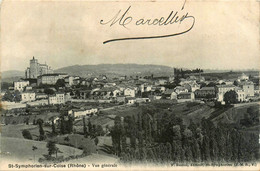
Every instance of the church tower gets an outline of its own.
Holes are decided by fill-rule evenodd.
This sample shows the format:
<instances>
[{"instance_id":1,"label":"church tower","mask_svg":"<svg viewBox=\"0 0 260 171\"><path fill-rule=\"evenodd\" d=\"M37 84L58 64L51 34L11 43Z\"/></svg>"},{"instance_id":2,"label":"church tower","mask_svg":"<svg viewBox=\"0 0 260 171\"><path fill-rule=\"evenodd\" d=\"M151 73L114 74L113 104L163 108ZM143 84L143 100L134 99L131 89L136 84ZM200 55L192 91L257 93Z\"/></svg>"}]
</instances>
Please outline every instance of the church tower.
<instances>
[{"instance_id":1,"label":"church tower","mask_svg":"<svg viewBox=\"0 0 260 171\"><path fill-rule=\"evenodd\" d=\"M38 60L34 58L34 57L33 55L33 59L30 60L30 78L37 78L39 70L38 72L38 64L39 66L38 61Z\"/></svg>"}]
</instances>

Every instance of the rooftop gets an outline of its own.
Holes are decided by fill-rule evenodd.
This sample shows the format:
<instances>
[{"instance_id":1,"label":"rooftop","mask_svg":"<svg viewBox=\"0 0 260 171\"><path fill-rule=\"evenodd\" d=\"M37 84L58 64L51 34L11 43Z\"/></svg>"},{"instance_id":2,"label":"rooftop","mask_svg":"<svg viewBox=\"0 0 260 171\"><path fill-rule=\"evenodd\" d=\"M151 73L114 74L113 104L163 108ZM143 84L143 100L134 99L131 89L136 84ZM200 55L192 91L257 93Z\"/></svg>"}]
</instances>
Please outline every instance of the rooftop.
<instances>
[{"instance_id":1,"label":"rooftop","mask_svg":"<svg viewBox=\"0 0 260 171\"><path fill-rule=\"evenodd\" d=\"M240 82L239 85L254 85L254 83L250 81L242 81L244 82Z\"/></svg>"},{"instance_id":2,"label":"rooftop","mask_svg":"<svg viewBox=\"0 0 260 171\"><path fill-rule=\"evenodd\" d=\"M221 88L236 87L233 85L216 85L216 87Z\"/></svg>"},{"instance_id":3,"label":"rooftop","mask_svg":"<svg viewBox=\"0 0 260 171\"><path fill-rule=\"evenodd\" d=\"M203 87L199 90L215 90L215 88L213 87Z\"/></svg>"},{"instance_id":4,"label":"rooftop","mask_svg":"<svg viewBox=\"0 0 260 171\"><path fill-rule=\"evenodd\" d=\"M178 95L188 95L192 94L192 92L182 92Z\"/></svg>"},{"instance_id":5,"label":"rooftop","mask_svg":"<svg viewBox=\"0 0 260 171\"><path fill-rule=\"evenodd\" d=\"M44 74L40 76L54 76L65 75L69 75L65 73L50 73L48 74Z\"/></svg>"}]
</instances>

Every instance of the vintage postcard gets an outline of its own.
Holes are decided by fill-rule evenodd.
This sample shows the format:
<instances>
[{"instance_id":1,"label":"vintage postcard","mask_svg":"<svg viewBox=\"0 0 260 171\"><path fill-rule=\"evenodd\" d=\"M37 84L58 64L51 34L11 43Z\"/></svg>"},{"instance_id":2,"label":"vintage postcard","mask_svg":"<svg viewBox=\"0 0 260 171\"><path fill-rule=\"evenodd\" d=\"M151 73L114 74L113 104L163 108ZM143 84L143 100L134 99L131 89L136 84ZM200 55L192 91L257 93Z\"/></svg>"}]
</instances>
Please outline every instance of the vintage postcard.
<instances>
[{"instance_id":1,"label":"vintage postcard","mask_svg":"<svg viewBox=\"0 0 260 171\"><path fill-rule=\"evenodd\" d=\"M152 0L103 0L1 0L1 29L0 42L1 67L0 170L147 170L259 170L260 141L259 134L259 108L260 96L259 81L260 59L260 2L256 0Z\"/></svg>"}]
</instances>

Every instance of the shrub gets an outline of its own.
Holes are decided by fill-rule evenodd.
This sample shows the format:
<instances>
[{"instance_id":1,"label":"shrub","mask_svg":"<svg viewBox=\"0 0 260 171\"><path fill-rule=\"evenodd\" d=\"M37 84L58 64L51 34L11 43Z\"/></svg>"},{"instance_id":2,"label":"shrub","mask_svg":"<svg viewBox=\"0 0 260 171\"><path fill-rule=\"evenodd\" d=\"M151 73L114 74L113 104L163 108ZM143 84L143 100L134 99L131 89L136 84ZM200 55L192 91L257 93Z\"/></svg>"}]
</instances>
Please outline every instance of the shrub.
<instances>
[{"instance_id":1,"label":"shrub","mask_svg":"<svg viewBox=\"0 0 260 171\"><path fill-rule=\"evenodd\" d=\"M28 130L24 130L23 129L22 134L25 139L29 139L32 140L32 136L30 132Z\"/></svg>"}]
</instances>

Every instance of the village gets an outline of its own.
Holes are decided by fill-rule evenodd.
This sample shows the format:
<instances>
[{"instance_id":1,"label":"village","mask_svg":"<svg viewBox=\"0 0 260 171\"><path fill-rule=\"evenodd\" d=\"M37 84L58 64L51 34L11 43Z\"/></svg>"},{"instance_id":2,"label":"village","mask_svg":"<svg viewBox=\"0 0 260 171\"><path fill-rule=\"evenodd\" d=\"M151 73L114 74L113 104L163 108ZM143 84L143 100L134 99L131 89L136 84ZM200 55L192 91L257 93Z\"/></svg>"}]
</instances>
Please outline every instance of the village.
<instances>
[{"instance_id":1,"label":"village","mask_svg":"<svg viewBox=\"0 0 260 171\"><path fill-rule=\"evenodd\" d=\"M259 111L258 106L253 106L259 102L259 87L258 76L247 75L243 73L227 79L221 79L215 78L209 75L205 75L201 69L190 70L174 69L174 73L171 73L167 76L141 75L131 76L107 77L105 73L101 75L87 78L63 73L56 73L46 64L40 64L37 59L33 57L30 61L30 65L25 72L25 77L13 82L13 86L1 91L2 103L1 123L4 137L19 137L23 136L23 138L38 141L54 141L58 144L68 146L82 150L84 155L89 155L97 152L101 155L109 155L118 156L117 152L109 152L107 148L113 146L114 142L112 132L119 117L122 123L129 122L129 118L133 117L134 121L140 113L144 116L147 111L150 118L155 111L159 118L151 118L151 123L162 117L167 113L182 118L183 124L187 126L193 123L198 124L205 118L217 123L224 120L223 116L228 115L232 115L243 107L245 111L239 114L240 120L231 122L233 123L238 122L244 130L247 126L254 126L258 123L254 114ZM253 114L251 118L243 118L242 116L247 110ZM247 124L250 119L251 125ZM40 156L38 160L42 160ZM81 157L85 156L77 155Z\"/></svg>"},{"instance_id":2,"label":"village","mask_svg":"<svg viewBox=\"0 0 260 171\"><path fill-rule=\"evenodd\" d=\"M171 76L154 77L152 73L152 75L141 77L125 76L121 76L117 78L108 78L105 74L97 77L85 78L77 76L72 76L65 73L55 73L45 64L39 64L37 59L33 58L30 62L30 67L26 68L25 78L21 78L21 80L13 82L13 87L9 87L9 90L1 91L2 100L7 109L18 108L24 108L29 105L30 106L60 105L70 102L86 102L107 103L111 103L111 106L127 104L132 105L138 103L148 103L155 100L171 100L179 103L189 101L201 101L210 100L220 102L221 104L225 104L224 95L231 90L236 92L237 96L236 97L237 103L247 102L259 99L259 84L253 83L248 76L243 73L237 78L225 80L205 80L205 78L199 74L182 77L173 72ZM93 106L85 106L79 109L74 109L72 113L74 117L81 117L83 116L97 113L100 109Z\"/></svg>"}]
</instances>

